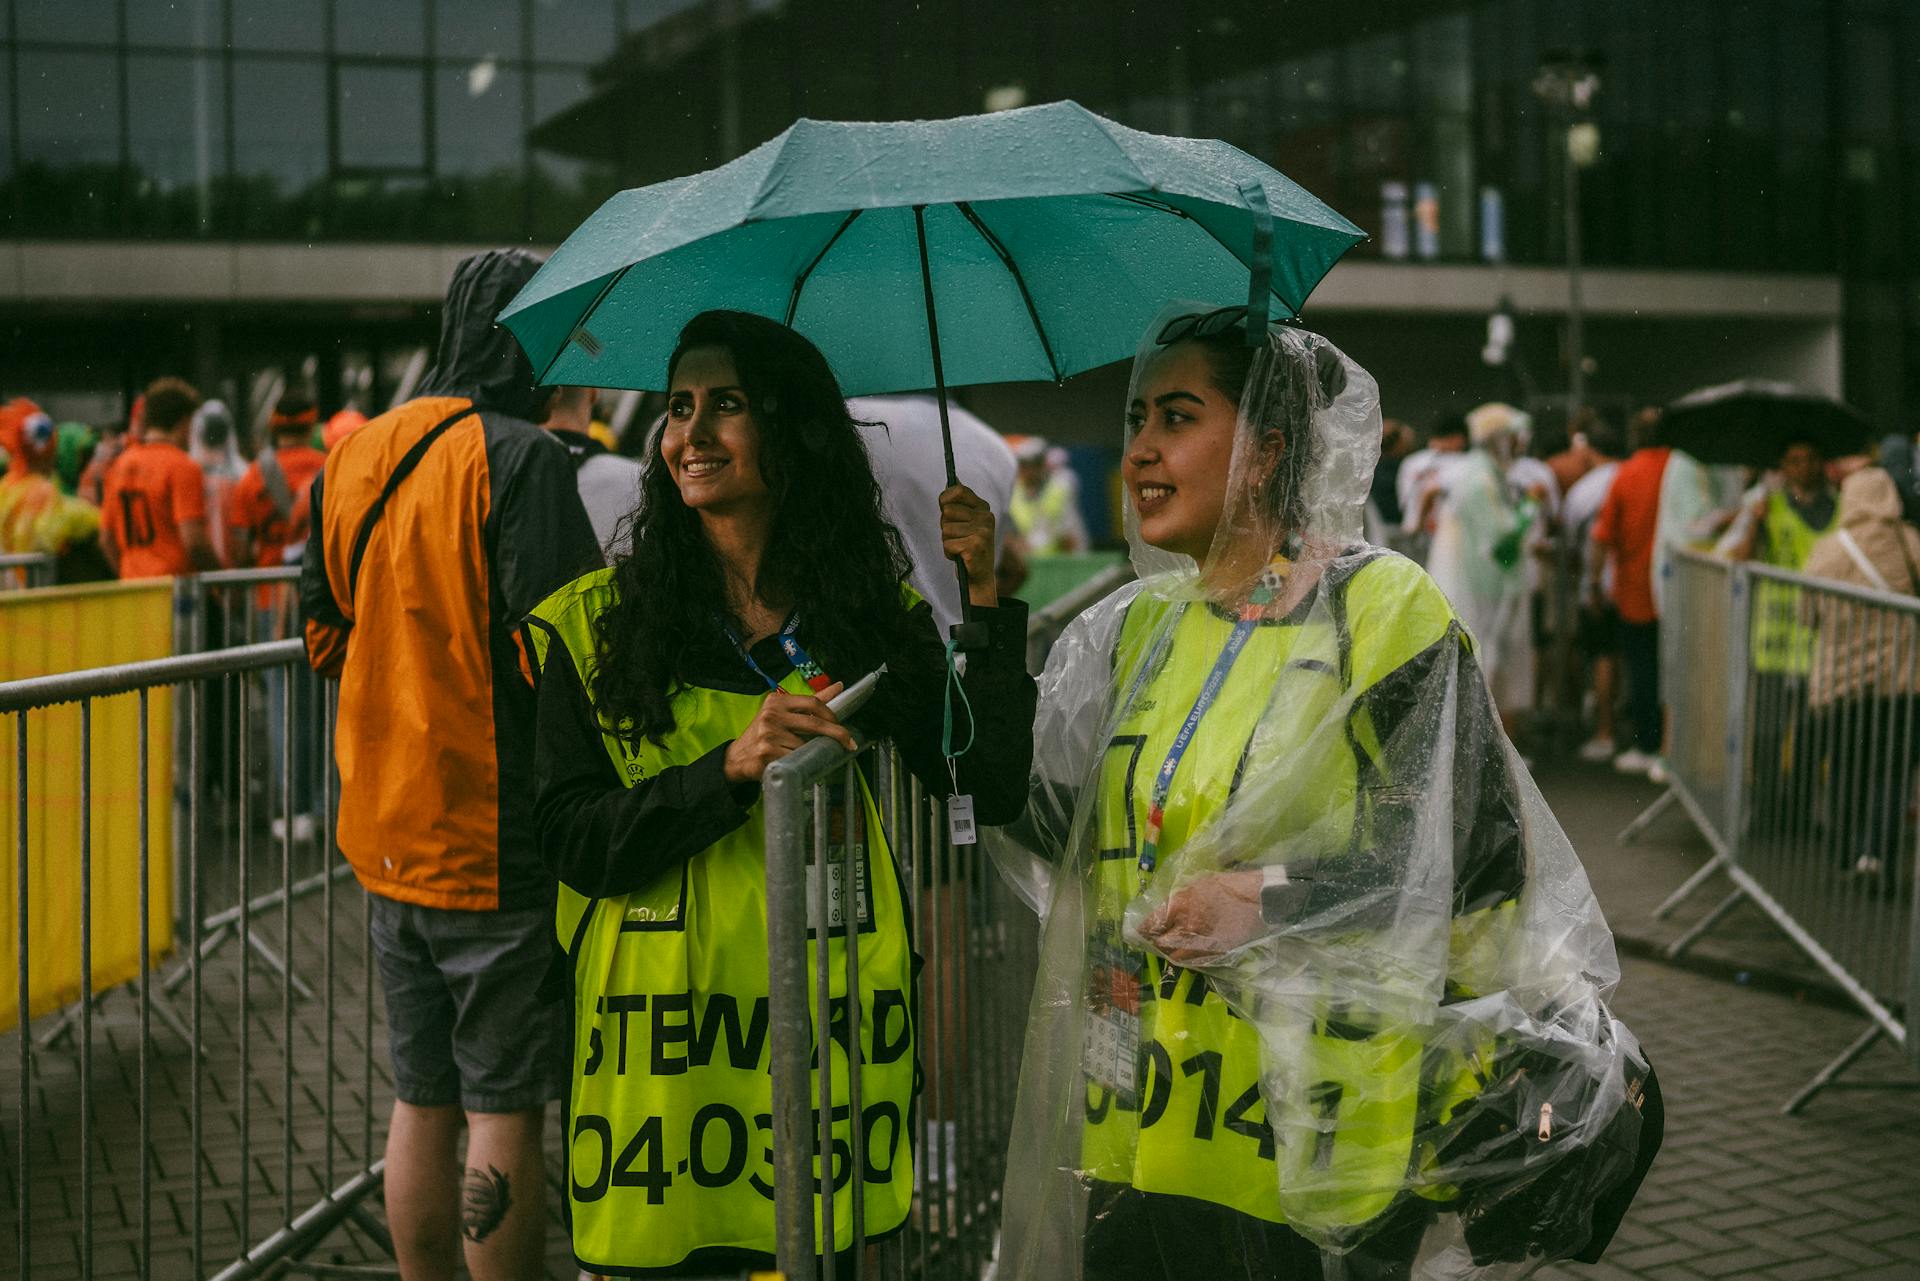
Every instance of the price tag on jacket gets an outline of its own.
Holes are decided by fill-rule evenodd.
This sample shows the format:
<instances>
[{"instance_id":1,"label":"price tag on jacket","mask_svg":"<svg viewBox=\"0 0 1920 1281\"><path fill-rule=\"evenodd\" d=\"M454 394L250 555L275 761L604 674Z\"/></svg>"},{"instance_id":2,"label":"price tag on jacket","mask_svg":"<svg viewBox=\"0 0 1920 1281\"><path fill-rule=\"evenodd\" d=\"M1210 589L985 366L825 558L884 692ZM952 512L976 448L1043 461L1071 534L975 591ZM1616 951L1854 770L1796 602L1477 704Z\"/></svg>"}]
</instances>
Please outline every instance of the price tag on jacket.
<instances>
[{"instance_id":1,"label":"price tag on jacket","mask_svg":"<svg viewBox=\"0 0 1920 1281\"><path fill-rule=\"evenodd\" d=\"M976 844L977 838L972 795L952 795L947 800L947 814L951 843L956 846L968 846Z\"/></svg>"}]
</instances>

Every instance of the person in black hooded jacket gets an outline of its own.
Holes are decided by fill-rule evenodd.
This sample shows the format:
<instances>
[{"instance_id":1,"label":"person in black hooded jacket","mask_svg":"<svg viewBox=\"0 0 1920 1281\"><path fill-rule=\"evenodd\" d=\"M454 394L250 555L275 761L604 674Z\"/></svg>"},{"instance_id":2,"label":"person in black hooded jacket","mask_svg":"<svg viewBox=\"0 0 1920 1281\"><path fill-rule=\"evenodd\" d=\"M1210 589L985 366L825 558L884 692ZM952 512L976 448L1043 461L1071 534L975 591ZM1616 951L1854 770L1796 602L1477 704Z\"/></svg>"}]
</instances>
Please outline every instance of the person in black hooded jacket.
<instances>
[{"instance_id":1,"label":"person in black hooded jacket","mask_svg":"<svg viewBox=\"0 0 1920 1281\"><path fill-rule=\"evenodd\" d=\"M453 1277L464 1237L466 1267L477 1280L540 1274L545 1220L541 1120L564 1079L564 1005L541 995L559 952L553 935L554 881L541 862L532 822L534 693L522 676L514 627L544 596L601 561L565 446L538 427L550 395L496 316L538 269L539 259L520 250L479 253L458 264L447 295L436 364L419 396L368 423L334 449L310 491L313 537L300 584L310 663L340 683L336 752L341 781L336 839L370 898L372 939L385 992L397 1099L386 1145L385 1197L401 1273L409 1278ZM463 1123L469 1134L464 1176L456 1148Z\"/></svg>"}]
</instances>

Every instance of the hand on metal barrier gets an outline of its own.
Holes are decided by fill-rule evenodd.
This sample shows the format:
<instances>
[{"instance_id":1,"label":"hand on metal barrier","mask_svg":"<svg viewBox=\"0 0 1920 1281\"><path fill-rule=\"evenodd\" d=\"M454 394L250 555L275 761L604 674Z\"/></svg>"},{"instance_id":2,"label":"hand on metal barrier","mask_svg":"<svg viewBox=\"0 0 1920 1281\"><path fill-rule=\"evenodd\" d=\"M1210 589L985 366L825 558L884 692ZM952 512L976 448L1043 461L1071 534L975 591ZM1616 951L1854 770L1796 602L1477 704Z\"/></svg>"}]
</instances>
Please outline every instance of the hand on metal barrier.
<instances>
[{"instance_id":1,"label":"hand on metal barrier","mask_svg":"<svg viewBox=\"0 0 1920 1281\"><path fill-rule=\"evenodd\" d=\"M809 738L826 737L840 743L849 753L857 749L852 737L828 704L845 686L837 681L815 694L795 695L778 689L771 691L747 729L727 748L723 772L730 783L758 782L767 767L803 745Z\"/></svg>"}]
</instances>

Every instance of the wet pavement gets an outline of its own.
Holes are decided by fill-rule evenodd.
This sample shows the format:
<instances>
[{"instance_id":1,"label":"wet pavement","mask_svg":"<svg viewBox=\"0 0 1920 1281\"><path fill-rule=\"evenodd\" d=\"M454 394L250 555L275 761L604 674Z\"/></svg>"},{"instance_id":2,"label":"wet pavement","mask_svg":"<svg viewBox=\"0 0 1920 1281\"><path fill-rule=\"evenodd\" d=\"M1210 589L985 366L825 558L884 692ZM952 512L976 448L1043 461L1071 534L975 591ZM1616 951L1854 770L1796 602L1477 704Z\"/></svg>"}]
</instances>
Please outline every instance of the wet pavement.
<instances>
[{"instance_id":1,"label":"wet pavement","mask_svg":"<svg viewBox=\"0 0 1920 1281\"><path fill-rule=\"evenodd\" d=\"M1677 965L1658 959L1661 949L1724 896L1724 884L1707 885L1664 922L1651 911L1711 854L1677 806L1626 847L1615 836L1660 790L1595 766L1549 763L1538 772L1543 790L1578 848L1620 944L1623 976L1615 1005L1658 1062L1670 1114L1663 1153L1602 1264L1544 1269L1543 1278L1596 1278L1920 1281L1920 1092L1858 1087L1822 1093L1799 1116L1781 1116L1781 1104L1867 1026L1757 908L1737 907ZM257 953L248 964L251 999L241 1017L239 949L229 942L203 964L200 1072L181 1038L157 1029L146 1062L152 1121L146 1160L152 1277L193 1277L195 1215L189 1102L196 1087L202 1098L201 1274L210 1275L350 1175L369 1141L377 1147L389 1097L381 1010L363 965L360 893L344 880L334 894L331 982L328 978L324 899L316 894L295 905L291 953L314 998L288 997L279 975ZM77 1278L85 1248L100 1279L136 1278L142 1238L138 1002L126 992L109 996L94 1016L91 1180L81 1179L79 1057L72 1039L36 1054L29 1093L33 1278ZM14 1115L19 1088L17 1043L9 1036L0 1047L0 1094L7 1116L0 1277L16 1275L17 1164ZM317 1275L380 1262L375 1197L364 1222L335 1226L306 1257ZM1882 1042L1848 1074L1854 1086L1915 1081L1898 1052ZM549 1276L573 1277L553 1191ZM270 950L286 951L277 908L256 923ZM190 984L172 1000L191 1019Z\"/></svg>"}]
</instances>

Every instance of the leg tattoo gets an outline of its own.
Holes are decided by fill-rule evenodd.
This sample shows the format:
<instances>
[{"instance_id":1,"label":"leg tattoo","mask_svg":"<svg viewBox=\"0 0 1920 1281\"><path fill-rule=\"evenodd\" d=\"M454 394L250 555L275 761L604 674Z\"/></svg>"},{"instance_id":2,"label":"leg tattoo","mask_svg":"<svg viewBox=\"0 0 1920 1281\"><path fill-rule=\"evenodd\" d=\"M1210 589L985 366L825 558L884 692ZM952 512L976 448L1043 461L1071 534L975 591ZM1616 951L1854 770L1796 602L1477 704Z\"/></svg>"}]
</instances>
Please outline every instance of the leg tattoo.
<instances>
[{"instance_id":1,"label":"leg tattoo","mask_svg":"<svg viewBox=\"0 0 1920 1281\"><path fill-rule=\"evenodd\" d=\"M484 1171L468 1167L464 1178L462 1204L462 1230L467 1240L478 1245L498 1228L511 1208L510 1186L508 1176L490 1165Z\"/></svg>"}]
</instances>

